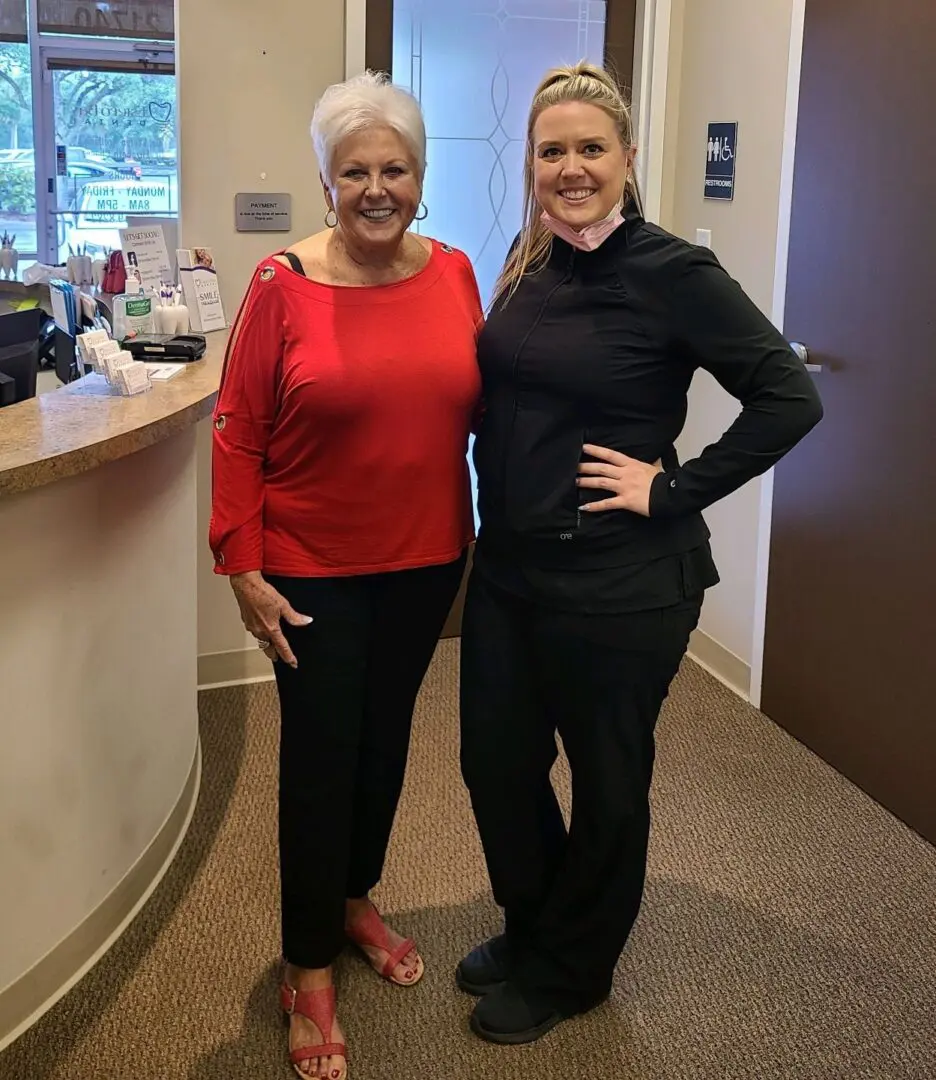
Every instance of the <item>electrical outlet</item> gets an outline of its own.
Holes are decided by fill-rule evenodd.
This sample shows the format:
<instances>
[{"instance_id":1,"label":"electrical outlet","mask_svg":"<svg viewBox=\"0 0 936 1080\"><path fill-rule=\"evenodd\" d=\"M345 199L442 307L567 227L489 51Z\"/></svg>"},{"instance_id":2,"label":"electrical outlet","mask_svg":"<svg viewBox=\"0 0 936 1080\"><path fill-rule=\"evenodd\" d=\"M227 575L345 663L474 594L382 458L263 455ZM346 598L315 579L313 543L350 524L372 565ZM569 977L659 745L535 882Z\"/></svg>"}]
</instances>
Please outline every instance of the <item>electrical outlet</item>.
<instances>
[{"instance_id":1,"label":"electrical outlet","mask_svg":"<svg viewBox=\"0 0 936 1080\"><path fill-rule=\"evenodd\" d=\"M698 228L696 231L696 245L704 247L711 248L712 244L712 233L710 229L706 229Z\"/></svg>"}]
</instances>

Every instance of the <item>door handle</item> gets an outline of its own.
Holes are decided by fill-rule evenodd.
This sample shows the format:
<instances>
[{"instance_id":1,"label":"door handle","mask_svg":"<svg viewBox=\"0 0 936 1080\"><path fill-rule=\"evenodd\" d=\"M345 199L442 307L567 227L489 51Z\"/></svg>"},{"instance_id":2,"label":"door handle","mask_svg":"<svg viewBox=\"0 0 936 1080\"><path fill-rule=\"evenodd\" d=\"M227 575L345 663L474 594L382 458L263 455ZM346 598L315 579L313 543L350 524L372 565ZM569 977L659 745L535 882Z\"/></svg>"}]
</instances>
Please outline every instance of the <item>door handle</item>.
<instances>
[{"instance_id":1,"label":"door handle","mask_svg":"<svg viewBox=\"0 0 936 1080\"><path fill-rule=\"evenodd\" d=\"M806 346L799 342L790 342L790 346L795 355L802 361L806 370L810 372L817 373L821 372L823 369L821 364L816 364L809 362L809 352Z\"/></svg>"}]
</instances>

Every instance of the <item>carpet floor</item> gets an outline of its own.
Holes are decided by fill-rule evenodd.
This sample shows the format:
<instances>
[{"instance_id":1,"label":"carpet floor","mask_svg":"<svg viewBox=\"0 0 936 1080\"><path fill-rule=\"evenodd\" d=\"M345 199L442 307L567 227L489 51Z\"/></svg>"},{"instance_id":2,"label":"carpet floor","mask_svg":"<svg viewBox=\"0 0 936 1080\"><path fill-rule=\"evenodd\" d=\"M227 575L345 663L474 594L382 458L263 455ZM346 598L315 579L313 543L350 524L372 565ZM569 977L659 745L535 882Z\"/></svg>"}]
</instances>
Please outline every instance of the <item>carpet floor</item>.
<instances>
[{"instance_id":1,"label":"carpet floor","mask_svg":"<svg viewBox=\"0 0 936 1080\"><path fill-rule=\"evenodd\" d=\"M517 1080L864 1080L936 1080L936 850L691 662L685 662L661 720L650 873L643 911L620 964L611 1000L589 1015L561 1026L537 1045L512 1050L477 1042L466 1026L472 1001L454 988L452 968L467 949L499 927L457 762L457 647L443 641L420 696L408 780L378 901L400 931L417 937L427 964L426 979L412 991L389 987L353 954L342 958L338 979L342 1020L349 1043L352 1080L460 1080L485 1075ZM275 838L276 703L272 683L208 691L200 700L204 769L200 800L189 834L168 876L117 945L51 1012L0 1056L1 1080L288 1080L276 993L278 943ZM568 807L569 781L561 761L554 780Z\"/></svg>"}]
</instances>

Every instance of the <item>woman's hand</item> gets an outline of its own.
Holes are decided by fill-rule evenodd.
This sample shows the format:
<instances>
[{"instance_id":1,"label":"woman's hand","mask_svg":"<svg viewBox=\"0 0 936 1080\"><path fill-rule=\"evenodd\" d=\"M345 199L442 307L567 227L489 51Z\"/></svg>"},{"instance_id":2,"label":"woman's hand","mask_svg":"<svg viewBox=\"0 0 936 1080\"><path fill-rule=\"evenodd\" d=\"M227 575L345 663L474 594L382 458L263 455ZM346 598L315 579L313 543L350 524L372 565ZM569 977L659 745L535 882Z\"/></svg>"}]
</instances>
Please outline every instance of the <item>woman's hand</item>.
<instances>
[{"instance_id":1,"label":"woman's hand","mask_svg":"<svg viewBox=\"0 0 936 1080\"><path fill-rule=\"evenodd\" d=\"M612 493L612 497L582 505L581 510L589 512L595 512L611 510L627 510L648 517L651 485L655 477L663 471L661 460L651 465L607 448L585 443L583 452L598 461L580 463L577 483L580 488L605 490Z\"/></svg>"},{"instance_id":2,"label":"woman's hand","mask_svg":"<svg viewBox=\"0 0 936 1080\"><path fill-rule=\"evenodd\" d=\"M281 629L281 620L285 620L291 626L301 627L311 624L313 620L310 616L299 614L293 609L282 595L266 582L259 571L252 571L230 576L230 581L237 600L245 627L256 638L264 654L274 661L280 658L294 668L299 665Z\"/></svg>"}]
</instances>

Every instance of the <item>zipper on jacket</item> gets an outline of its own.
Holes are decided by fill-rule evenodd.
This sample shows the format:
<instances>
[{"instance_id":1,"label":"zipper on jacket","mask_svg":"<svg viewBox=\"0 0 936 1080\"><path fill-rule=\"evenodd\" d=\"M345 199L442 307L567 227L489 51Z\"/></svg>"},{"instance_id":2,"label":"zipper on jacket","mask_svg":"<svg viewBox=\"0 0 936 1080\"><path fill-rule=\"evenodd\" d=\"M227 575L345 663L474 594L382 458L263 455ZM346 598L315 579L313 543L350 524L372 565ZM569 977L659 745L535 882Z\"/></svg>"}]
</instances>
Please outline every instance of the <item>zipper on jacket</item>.
<instances>
[{"instance_id":1,"label":"zipper on jacket","mask_svg":"<svg viewBox=\"0 0 936 1080\"><path fill-rule=\"evenodd\" d=\"M504 520L508 521L507 500L507 487L509 451L518 410L517 384L519 364L519 359L529 339L540 323L550 302L559 289L570 283L574 275L575 259L575 251L573 248L567 271L563 278L551 288L542 302L536 317L521 341L514 354L512 363L513 395L511 422L508 430L504 456L502 492L504 500ZM580 523L580 515L577 527Z\"/></svg>"}]
</instances>

